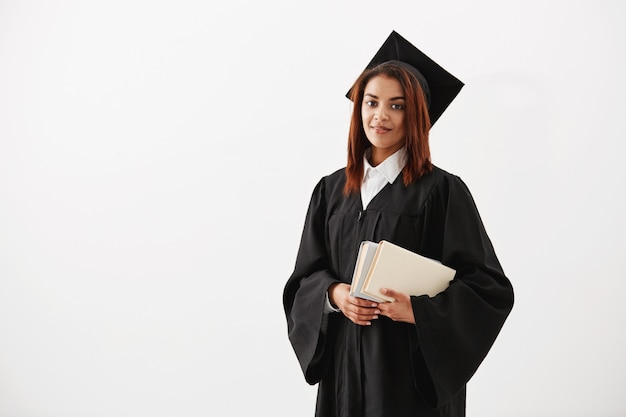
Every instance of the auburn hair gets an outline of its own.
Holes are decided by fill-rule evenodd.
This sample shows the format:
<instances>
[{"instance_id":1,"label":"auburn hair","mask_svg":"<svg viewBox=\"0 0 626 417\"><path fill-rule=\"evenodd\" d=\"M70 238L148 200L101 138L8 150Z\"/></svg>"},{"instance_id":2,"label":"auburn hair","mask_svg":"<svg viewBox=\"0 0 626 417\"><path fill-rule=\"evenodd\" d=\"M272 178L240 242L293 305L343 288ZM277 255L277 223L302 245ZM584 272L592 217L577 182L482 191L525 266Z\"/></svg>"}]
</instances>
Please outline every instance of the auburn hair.
<instances>
[{"instance_id":1,"label":"auburn hair","mask_svg":"<svg viewBox=\"0 0 626 417\"><path fill-rule=\"evenodd\" d=\"M364 130L362 120L362 105L365 87L371 79L377 76L382 76L394 78L400 82L405 98L405 109L404 126L406 134L404 140L404 146L407 156L406 164L402 172L403 182L406 186L432 170L432 163L430 159L429 138L429 132L431 125L425 95L417 77L408 70L392 63L387 62L370 69L364 71L355 82L350 93L350 98L353 103L353 108L348 137L348 155L346 169L346 180L344 191L346 195L359 192L361 187L364 171L363 157L370 145Z\"/></svg>"}]
</instances>

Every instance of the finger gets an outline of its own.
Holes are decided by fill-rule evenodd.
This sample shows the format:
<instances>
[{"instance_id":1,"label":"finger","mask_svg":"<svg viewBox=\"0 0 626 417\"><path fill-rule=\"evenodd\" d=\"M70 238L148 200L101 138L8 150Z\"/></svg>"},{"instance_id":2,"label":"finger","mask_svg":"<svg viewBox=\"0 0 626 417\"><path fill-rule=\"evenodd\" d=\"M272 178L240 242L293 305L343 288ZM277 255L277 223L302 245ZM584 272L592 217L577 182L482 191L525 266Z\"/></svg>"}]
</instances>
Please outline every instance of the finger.
<instances>
[{"instance_id":1,"label":"finger","mask_svg":"<svg viewBox=\"0 0 626 417\"><path fill-rule=\"evenodd\" d=\"M378 304L374 303L370 303L364 304L363 303L357 304L348 303L345 305L345 309L349 311L353 312L357 314L374 314L373 312L378 309Z\"/></svg>"},{"instance_id":2,"label":"finger","mask_svg":"<svg viewBox=\"0 0 626 417\"><path fill-rule=\"evenodd\" d=\"M372 316L380 314L380 309L376 308L368 307L360 307L352 306L351 311L357 315L364 316Z\"/></svg>"},{"instance_id":3,"label":"finger","mask_svg":"<svg viewBox=\"0 0 626 417\"><path fill-rule=\"evenodd\" d=\"M399 297L397 296L401 293L399 293L391 289L385 288L381 288L380 291L383 295L390 297L394 299L394 301L397 301Z\"/></svg>"},{"instance_id":4,"label":"finger","mask_svg":"<svg viewBox=\"0 0 626 417\"><path fill-rule=\"evenodd\" d=\"M350 296L350 302L355 305L357 305L363 307L377 307L378 303L368 300L362 298Z\"/></svg>"},{"instance_id":5,"label":"finger","mask_svg":"<svg viewBox=\"0 0 626 417\"><path fill-rule=\"evenodd\" d=\"M375 310L371 311L367 311L366 313L360 313L349 311L345 313L346 317L355 323L361 325L367 325L371 324L371 321L378 319L380 312L381 311Z\"/></svg>"},{"instance_id":6,"label":"finger","mask_svg":"<svg viewBox=\"0 0 626 417\"><path fill-rule=\"evenodd\" d=\"M351 321L358 325L364 326L368 326L372 324L372 321L376 319L377 317L377 316L374 318L369 319L357 318L350 318Z\"/></svg>"},{"instance_id":7,"label":"finger","mask_svg":"<svg viewBox=\"0 0 626 417\"><path fill-rule=\"evenodd\" d=\"M380 309L381 313L379 314L387 316L394 314L399 310L394 303L387 303L387 304L384 308L382 306Z\"/></svg>"}]
</instances>

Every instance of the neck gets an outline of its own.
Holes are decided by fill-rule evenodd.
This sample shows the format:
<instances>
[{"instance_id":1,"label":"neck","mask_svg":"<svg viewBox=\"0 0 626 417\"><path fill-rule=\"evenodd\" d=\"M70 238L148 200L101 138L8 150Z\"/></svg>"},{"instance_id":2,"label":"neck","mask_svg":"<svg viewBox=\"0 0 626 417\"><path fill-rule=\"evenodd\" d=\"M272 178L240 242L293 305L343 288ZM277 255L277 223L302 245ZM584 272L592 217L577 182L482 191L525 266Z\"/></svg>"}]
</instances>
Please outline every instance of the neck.
<instances>
[{"instance_id":1,"label":"neck","mask_svg":"<svg viewBox=\"0 0 626 417\"><path fill-rule=\"evenodd\" d=\"M371 152L368 159L371 165L375 167L381 163L396 152L400 148L396 149L383 149L372 147Z\"/></svg>"}]
</instances>

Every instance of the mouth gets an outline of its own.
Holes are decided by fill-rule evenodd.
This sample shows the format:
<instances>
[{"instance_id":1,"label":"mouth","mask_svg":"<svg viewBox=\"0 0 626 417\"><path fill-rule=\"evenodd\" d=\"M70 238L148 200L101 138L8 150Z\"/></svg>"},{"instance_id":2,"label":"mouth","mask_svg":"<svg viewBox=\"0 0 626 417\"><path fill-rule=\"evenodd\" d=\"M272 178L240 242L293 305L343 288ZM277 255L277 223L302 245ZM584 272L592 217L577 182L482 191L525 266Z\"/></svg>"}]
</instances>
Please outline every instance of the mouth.
<instances>
[{"instance_id":1,"label":"mouth","mask_svg":"<svg viewBox=\"0 0 626 417\"><path fill-rule=\"evenodd\" d=\"M387 132L391 130L390 128L387 128L383 126L377 125L379 126L370 126L370 128L374 130L376 134L382 134Z\"/></svg>"}]
</instances>

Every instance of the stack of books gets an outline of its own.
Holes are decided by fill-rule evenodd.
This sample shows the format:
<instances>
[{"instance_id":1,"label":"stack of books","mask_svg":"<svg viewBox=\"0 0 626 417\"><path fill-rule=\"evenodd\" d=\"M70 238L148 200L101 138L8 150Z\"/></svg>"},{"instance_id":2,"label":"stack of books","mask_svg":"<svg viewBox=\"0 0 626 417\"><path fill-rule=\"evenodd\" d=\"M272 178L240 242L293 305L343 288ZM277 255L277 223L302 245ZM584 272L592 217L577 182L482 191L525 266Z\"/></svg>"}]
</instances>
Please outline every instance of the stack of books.
<instances>
[{"instance_id":1,"label":"stack of books","mask_svg":"<svg viewBox=\"0 0 626 417\"><path fill-rule=\"evenodd\" d=\"M380 288L386 288L414 296L426 295L433 297L448 288L450 281L454 278L456 271L432 259L423 256L387 241L383 240L378 243L367 241L362 242L359 249L351 285L351 295L377 302L393 301L393 297L385 296L380 292Z\"/></svg>"}]
</instances>

